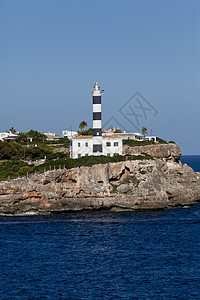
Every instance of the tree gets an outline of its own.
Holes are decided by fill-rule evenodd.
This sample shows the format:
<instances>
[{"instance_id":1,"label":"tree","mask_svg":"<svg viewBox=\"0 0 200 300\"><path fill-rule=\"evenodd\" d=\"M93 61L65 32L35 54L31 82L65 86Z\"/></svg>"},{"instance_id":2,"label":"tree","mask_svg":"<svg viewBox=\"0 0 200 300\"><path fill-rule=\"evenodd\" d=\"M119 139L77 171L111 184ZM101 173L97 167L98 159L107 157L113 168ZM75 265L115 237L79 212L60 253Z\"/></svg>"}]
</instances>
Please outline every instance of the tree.
<instances>
[{"instance_id":1,"label":"tree","mask_svg":"<svg viewBox=\"0 0 200 300\"><path fill-rule=\"evenodd\" d=\"M31 129L27 134L28 138L32 138L33 139L33 143L44 143L45 140L46 142L46 136L38 131L36 130Z\"/></svg>"},{"instance_id":2,"label":"tree","mask_svg":"<svg viewBox=\"0 0 200 300\"><path fill-rule=\"evenodd\" d=\"M0 141L0 157L1 161L3 159L20 159L20 158L22 155L23 151L23 147L20 145L14 142L12 143L4 141L5 142Z\"/></svg>"},{"instance_id":3,"label":"tree","mask_svg":"<svg viewBox=\"0 0 200 300\"><path fill-rule=\"evenodd\" d=\"M117 129L116 128L115 133L121 133L123 132L119 129Z\"/></svg>"},{"instance_id":4,"label":"tree","mask_svg":"<svg viewBox=\"0 0 200 300\"><path fill-rule=\"evenodd\" d=\"M84 128L87 127L87 122L86 121L82 121L79 126L79 129L80 127L81 131L86 129Z\"/></svg>"},{"instance_id":5,"label":"tree","mask_svg":"<svg viewBox=\"0 0 200 300\"><path fill-rule=\"evenodd\" d=\"M17 133L16 132L15 128L13 126L8 130L13 134Z\"/></svg>"},{"instance_id":6,"label":"tree","mask_svg":"<svg viewBox=\"0 0 200 300\"><path fill-rule=\"evenodd\" d=\"M147 130L147 128L143 126L142 129L142 131L144 139L145 141Z\"/></svg>"},{"instance_id":7,"label":"tree","mask_svg":"<svg viewBox=\"0 0 200 300\"><path fill-rule=\"evenodd\" d=\"M16 142L24 143L27 142L27 134L22 132L21 131L18 135L17 140L16 138Z\"/></svg>"},{"instance_id":8,"label":"tree","mask_svg":"<svg viewBox=\"0 0 200 300\"><path fill-rule=\"evenodd\" d=\"M93 128L89 128L88 130L80 131L77 132L79 136L81 135L85 136L89 135L93 135Z\"/></svg>"}]
</instances>

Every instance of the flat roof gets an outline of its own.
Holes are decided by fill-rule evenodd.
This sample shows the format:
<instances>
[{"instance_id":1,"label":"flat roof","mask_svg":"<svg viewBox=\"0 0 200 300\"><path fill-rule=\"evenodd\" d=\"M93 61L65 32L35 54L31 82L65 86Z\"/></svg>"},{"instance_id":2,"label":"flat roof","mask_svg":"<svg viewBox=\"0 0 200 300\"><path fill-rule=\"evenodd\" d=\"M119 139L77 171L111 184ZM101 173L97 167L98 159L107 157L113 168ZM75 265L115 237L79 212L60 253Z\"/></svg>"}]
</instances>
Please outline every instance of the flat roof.
<instances>
[{"instance_id":1,"label":"flat roof","mask_svg":"<svg viewBox=\"0 0 200 300\"><path fill-rule=\"evenodd\" d=\"M86 136L77 136L73 138L72 139L72 140L77 139L90 139L94 136L88 135L84 135Z\"/></svg>"},{"instance_id":2,"label":"flat roof","mask_svg":"<svg viewBox=\"0 0 200 300\"><path fill-rule=\"evenodd\" d=\"M73 138L72 139L72 140L83 139L91 139L94 137L90 135L85 135L87 136L77 136ZM116 138L121 139L121 137L117 135L110 135L108 136L102 136L103 139L118 139ZM101 136L97 136L95 137L99 137Z\"/></svg>"},{"instance_id":3,"label":"flat roof","mask_svg":"<svg viewBox=\"0 0 200 300\"><path fill-rule=\"evenodd\" d=\"M48 134L43 134L48 138L62 138L60 136Z\"/></svg>"},{"instance_id":4,"label":"flat roof","mask_svg":"<svg viewBox=\"0 0 200 300\"><path fill-rule=\"evenodd\" d=\"M143 134L137 133L113 133L116 135L139 135L139 136Z\"/></svg>"}]
</instances>

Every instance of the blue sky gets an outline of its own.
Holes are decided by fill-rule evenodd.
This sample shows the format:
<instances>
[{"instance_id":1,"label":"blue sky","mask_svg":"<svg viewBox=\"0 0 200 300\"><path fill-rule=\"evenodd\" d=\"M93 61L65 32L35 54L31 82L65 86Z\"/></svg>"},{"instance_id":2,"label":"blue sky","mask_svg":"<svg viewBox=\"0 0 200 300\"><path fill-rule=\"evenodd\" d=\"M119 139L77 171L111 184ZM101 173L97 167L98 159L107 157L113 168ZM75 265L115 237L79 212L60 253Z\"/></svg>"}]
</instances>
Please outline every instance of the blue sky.
<instances>
[{"instance_id":1,"label":"blue sky","mask_svg":"<svg viewBox=\"0 0 200 300\"><path fill-rule=\"evenodd\" d=\"M200 101L200 1L196 0L187 1L181 0L126 0L122 1L110 0L84 0L61 0L57 1L47 0L0 0L0 92L1 106L0 131L8 130L12 125L19 131L25 131L29 129L36 129L42 132L52 131L61 134L61 129L78 129L79 123L83 120L87 120L88 128L92 126L91 91L96 79L105 91L103 98L103 122L105 126L120 126L132 132L137 132L143 125L147 127L149 132L168 140L174 140L179 144L184 154L200 154L199 123ZM127 117L121 114L120 108L138 91L146 101L147 108L153 107L158 113L156 115L149 109L146 116L134 107L135 112L140 114L138 125L134 116ZM127 103L127 110L131 107L135 103Z\"/></svg>"}]
</instances>

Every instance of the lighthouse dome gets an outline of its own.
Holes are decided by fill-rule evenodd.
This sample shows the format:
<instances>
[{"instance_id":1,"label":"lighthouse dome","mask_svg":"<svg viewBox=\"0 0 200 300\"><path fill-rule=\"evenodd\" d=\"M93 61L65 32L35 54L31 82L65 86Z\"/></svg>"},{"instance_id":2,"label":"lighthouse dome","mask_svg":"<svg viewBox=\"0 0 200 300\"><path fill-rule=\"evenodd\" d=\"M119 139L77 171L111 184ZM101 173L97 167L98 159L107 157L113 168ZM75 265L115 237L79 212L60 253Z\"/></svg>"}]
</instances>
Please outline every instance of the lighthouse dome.
<instances>
[{"instance_id":1,"label":"lighthouse dome","mask_svg":"<svg viewBox=\"0 0 200 300\"><path fill-rule=\"evenodd\" d=\"M101 96L102 95L102 91L100 90L100 86L97 81L96 82L93 89L92 90L92 95L95 96Z\"/></svg>"},{"instance_id":2,"label":"lighthouse dome","mask_svg":"<svg viewBox=\"0 0 200 300\"><path fill-rule=\"evenodd\" d=\"M94 90L96 91L100 90L100 86L96 80L96 82L94 86Z\"/></svg>"}]
</instances>

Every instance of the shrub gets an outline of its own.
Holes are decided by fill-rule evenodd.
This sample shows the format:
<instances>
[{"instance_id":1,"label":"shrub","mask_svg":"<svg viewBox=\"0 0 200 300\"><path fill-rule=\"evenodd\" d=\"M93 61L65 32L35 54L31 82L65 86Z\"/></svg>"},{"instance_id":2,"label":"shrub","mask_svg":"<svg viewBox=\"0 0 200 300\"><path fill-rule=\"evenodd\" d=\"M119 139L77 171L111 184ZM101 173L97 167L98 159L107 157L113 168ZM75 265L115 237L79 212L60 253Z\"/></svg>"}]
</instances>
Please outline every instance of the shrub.
<instances>
[{"instance_id":1,"label":"shrub","mask_svg":"<svg viewBox=\"0 0 200 300\"><path fill-rule=\"evenodd\" d=\"M92 166L96 164L105 164L111 162L117 162L129 160L135 160L154 159L149 155L146 154L142 155L137 156L133 155L129 155L123 156L117 155L112 157L104 156L91 156L83 157L76 159L72 159L68 157L64 158L54 159L48 160L44 163L36 167L33 165L29 165L23 161L17 160L2 161L0 164L0 180L7 180L9 175L11 179L19 176L23 176L27 174L27 172L30 174L35 172L43 172L44 170L48 170L59 169L59 167L69 169L77 167L88 166Z\"/></svg>"},{"instance_id":2,"label":"shrub","mask_svg":"<svg viewBox=\"0 0 200 300\"><path fill-rule=\"evenodd\" d=\"M144 175L145 173L146 175L146 171L144 170L140 170L140 172L139 170L140 174Z\"/></svg>"},{"instance_id":3,"label":"shrub","mask_svg":"<svg viewBox=\"0 0 200 300\"><path fill-rule=\"evenodd\" d=\"M128 139L129 140L125 140L121 141L123 142L123 145L127 145L131 147L138 146L151 145L156 143L153 141L139 141Z\"/></svg>"},{"instance_id":4,"label":"shrub","mask_svg":"<svg viewBox=\"0 0 200 300\"><path fill-rule=\"evenodd\" d=\"M13 142L12 143L8 142L5 141L5 142L0 141L0 159L6 160L4 159L9 159L13 158L18 159L23 156L23 150L22 146L17 143Z\"/></svg>"},{"instance_id":5,"label":"shrub","mask_svg":"<svg viewBox=\"0 0 200 300\"><path fill-rule=\"evenodd\" d=\"M33 168L26 163L19 160L14 160L12 161L3 161L0 165L0 180L7 180L9 176L12 180L12 178L16 178L18 175L22 176L26 174L27 172L31 172Z\"/></svg>"},{"instance_id":6,"label":"shrub","mask_svg":"<svg viewBox=\"0 0 200 300\"><path fill-rule=\"evenodd\" d=\"M27 175L27 173L31 173L31 168L29 166L25 166L21 168L20 169L17 173L17 175L22 176Z\"/></svg>"}]
</instances>

